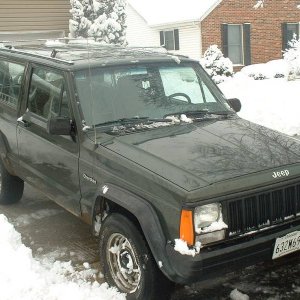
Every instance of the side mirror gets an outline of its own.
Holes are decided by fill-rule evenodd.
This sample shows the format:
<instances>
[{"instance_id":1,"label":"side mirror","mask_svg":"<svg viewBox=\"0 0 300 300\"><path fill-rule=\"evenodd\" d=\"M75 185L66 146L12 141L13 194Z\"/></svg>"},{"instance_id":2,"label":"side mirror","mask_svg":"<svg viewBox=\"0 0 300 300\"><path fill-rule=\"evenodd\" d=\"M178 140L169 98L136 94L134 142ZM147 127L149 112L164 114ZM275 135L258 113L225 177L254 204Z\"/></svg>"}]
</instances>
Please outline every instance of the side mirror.
<instances>
[{"instance_id":1,"label":"side mirror","mask_svg":"<svg viewBox=\"0 0 300 300\"><path fill-rule=\"evenodd\" d=\"M54 135L70 135L71 133L71 122L69 118L61 117L51 117L49 121L48 120L47 129L48 133Z\"/></svg>"},{"instance_id":2,"label":"side mirror","mask_svg":"<svg viewBox=\"0 0 300 300\"><path fill-rule=\"evenodd\" d=\"M231 98L233 99L227 99L227 101L232 109L236 112L239 112L240 111L242 106L240 100L236 98Z\"/></svg>"}]
</instances>

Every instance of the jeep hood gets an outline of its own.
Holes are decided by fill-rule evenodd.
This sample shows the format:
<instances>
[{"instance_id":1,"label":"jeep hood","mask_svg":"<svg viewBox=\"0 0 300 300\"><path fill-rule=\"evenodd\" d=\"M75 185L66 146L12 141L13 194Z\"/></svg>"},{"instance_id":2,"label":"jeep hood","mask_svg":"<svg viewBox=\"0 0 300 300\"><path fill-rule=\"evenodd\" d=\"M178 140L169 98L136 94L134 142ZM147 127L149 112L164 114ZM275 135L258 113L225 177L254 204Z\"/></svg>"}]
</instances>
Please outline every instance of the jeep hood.
<instances>
[{"instance_id":1,"label":"jeep hood","mask_svg":"<svg viewBox=\"0 0 300 300\"><path fill-rule=\"evenodd\" d=\"M280 167L300 162L300 142L283 134L235 117L231 119L217 119L189 124L177 125L116 137L106 147L124 157L131 160L147 169L189 191L229 179L270 169L271 174Z\"/></svg>"}]
</instances>

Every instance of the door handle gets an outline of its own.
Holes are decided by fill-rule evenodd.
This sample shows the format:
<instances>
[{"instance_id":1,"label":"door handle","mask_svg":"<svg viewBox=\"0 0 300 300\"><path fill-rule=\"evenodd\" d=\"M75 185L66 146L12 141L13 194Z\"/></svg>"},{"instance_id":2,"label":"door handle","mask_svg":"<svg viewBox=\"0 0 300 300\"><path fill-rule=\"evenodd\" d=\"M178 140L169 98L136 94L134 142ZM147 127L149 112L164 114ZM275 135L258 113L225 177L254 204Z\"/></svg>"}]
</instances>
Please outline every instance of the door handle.
<instances>
[{"instance_id":1,"label":"door handle","mask_svg":"<svg viewBox=\"0 0 300 300\"><path fill-rule=\"evenodd\" d=\"M18 124L22 125L20 126L26 127L24 128L30 127L31 123L27 121L22 119L23 120L18 120Z\"/></svg>"}]
</instances>

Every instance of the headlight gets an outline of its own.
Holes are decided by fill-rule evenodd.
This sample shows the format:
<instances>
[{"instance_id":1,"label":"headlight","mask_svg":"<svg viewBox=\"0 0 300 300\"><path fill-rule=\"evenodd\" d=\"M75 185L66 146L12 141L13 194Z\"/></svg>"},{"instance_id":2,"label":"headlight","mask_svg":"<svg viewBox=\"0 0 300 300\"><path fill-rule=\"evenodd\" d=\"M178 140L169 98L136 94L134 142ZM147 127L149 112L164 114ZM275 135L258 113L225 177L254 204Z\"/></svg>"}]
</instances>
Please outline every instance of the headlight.
<instances>
[{"instance_id":1,"label":"headlight","mask_svg":"<svg viewBox=\"0 0 300 300\"><path fill-rule=\"evenodd\" d=\"M221 205L218 203L212 203L214 204L210 204L202 206L196 208L194 214L194 219L195 229L196 233L200 233L202 228L207 227L213 223L214 222L218 221L221 211Z\"/></svg>"},{"instance_id":2,"label":"headlight","mask_svg":"<svg viewBox=\"0 0 300 300\"><path fill-rule=\"evenodd\" d=\"M211 203L213 204L204 205L196 208L194 212L194 219L195 233L199 236L196 236L196 241L200 241L203 245L225 239L225 231L228 226L224 222L222 216L222 208L220 203Z\"/></svg>"}]
</instances>

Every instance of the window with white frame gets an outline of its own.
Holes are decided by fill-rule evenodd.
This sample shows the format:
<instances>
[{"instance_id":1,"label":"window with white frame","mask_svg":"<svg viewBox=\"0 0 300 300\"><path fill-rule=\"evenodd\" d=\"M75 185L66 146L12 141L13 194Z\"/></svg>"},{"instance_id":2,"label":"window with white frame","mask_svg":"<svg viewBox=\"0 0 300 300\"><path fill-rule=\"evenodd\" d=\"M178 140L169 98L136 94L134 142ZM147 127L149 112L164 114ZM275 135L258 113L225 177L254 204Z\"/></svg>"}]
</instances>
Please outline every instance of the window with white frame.
<instances>
[{"instance_id":1,"label":"window with white frame","mask_svg":"<svg viewBox=\"0 0 300 300\"><path fill-rule=\"evenodd\" d=\"M223 54L227 57L232 61L234 65L247 65L251 64L251 49L250 24L246 23L244 24L222 24L222 44Z\"/></svg>"},{"instance_id":2,"label":"window with white frame","mask_svg":"<svg viewBox=\"0 0 300 300\"><path fill-rule=\"evenodd\" d=\"M166 30L160 31L160 45L164 47L168 50L179 50L179 30L177 29L173 29L171 30Z\"/></svg>"},{"instance_id":3,"label":"window with white frame","mask_svg":"<svg viewBox=\"0 0 300 300\"><path fill-rule=\"evenodd\" d=\"M244 65L243 54L243 40L242 35L243 37L243 32L242 25L228 25L228 56L233 63L233 64L237 64Z\"/></svg>"},{"instance_id":4,"label":"window with white frame","mask_svg":"<svg viewBox=\"0 0 300 300\"><path fill-rule=\"evenodd\" d=\"M290 47L290 43L289 43L295 36L298 40L299 38L300 27L300 23L283 23L282 26L282 32L283 46L283 50L291 48Z\"/></svg>"}]
</instances>

